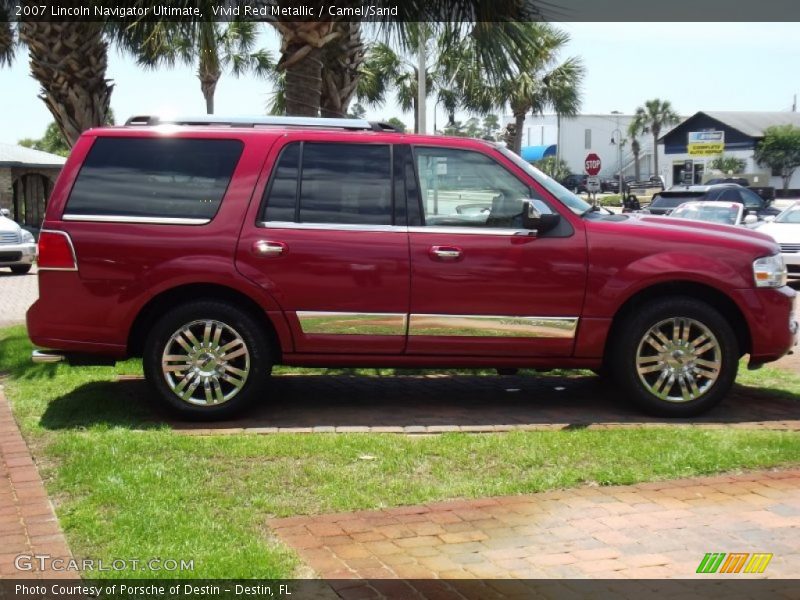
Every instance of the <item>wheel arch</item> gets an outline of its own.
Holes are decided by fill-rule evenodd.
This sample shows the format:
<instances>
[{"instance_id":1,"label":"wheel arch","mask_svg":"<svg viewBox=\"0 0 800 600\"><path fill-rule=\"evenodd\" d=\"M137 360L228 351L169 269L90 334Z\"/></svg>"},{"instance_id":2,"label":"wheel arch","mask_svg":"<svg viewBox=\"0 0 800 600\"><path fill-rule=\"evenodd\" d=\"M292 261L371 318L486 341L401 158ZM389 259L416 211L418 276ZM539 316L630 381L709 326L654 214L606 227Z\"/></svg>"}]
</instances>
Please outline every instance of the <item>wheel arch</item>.
<instances>
[{"instance_id":1,"label":"wheel arch","mask_svg":"<svg viewBox=\"0 0 800 600\"><path fill-rule=\"evenodd\" d=\"M740 356L749 353L752 347L752 339L746 318L734 300L718 289L711 286L693 281L671 281L654 284L637 291L622 304L615 313L605 342L604 357L609 357L615 337L620 328L624 326L627 316L649 301L655 299L670 296L685 296L705 302L717 310L728 321L735 334L739 348Z\"/></svg>"},{"instance_id":2,"label":"wheel arch","mask_svg":"<svg viewBox=\"0 0 800 600\"><path fill-rule=\"evenodd\" d=\"M128 356L142 357L146 337L151 327L166 310L183 303L204 299L212 299L232 303L246 311L260 323L275 354L272 359L275 364L280 362L283 350L274 322L259 304L244 293L224 285L205 283L194 283L182 285L163 291L149 300L140 310L134 320L129 331L127 343Z\"/></svg>"}]
</instances>

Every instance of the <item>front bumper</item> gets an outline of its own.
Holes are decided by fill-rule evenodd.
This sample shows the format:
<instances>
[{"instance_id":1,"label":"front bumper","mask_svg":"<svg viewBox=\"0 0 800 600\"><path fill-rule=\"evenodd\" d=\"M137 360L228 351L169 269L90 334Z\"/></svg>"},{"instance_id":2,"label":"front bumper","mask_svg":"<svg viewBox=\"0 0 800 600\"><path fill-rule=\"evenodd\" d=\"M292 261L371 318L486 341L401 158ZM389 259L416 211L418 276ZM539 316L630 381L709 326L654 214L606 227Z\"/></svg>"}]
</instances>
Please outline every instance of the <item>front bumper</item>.
<instances>
[{"instance_id":1,"label":"front bumper","mask_svg":"<svg viewBox=\"0 0 800 600\"><path fill-rule=\"evenodd\" d=\"M787 286L779 288L754 288L733 290L732 296L741 310L747 322L750 334L750 366L754 367L777 360L794 348L798 341L798 327L794 304L797 293Z\"/></svg>"},{"instance_id":2,"label":"front bumper","mask_svg":"<svg viewBox=\"0 0 800 600\"><path fill-rule=\"evenodd\" d=\"M800 278L800 252L794 252L792 253L781 253L781 255L787 268L789 279L796 279Z\"/></svg>"},{"instance_id":3,"label":"front bumper","mask_svg":"<svg viewBox=\"0 0 800 600\"><path fill-rule=\"evenodd\" d=\"M34 263L37 255L37 247L35 243L22 243L20 244L6 244L0 245L0 267L4 267L24 265L30 265Z\"/></svg>"}]
</instances>

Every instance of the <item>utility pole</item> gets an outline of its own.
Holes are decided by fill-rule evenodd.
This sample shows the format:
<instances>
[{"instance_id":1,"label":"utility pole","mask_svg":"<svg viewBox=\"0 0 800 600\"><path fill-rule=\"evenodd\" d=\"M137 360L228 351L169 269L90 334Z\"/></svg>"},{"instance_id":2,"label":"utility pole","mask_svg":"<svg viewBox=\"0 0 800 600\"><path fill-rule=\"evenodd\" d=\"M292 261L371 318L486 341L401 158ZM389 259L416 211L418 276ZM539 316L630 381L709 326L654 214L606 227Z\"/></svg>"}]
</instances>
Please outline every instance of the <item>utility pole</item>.
<instances>
[{"instance_id":1,"label":"utility pole","mask_svg":"<svg viewBox=\"0 0 800 600\"><path fill-rule=\"evenodd\" d=\"M426 83L426 39L427 35L426 24L420 22L419 26L418 71L418 98L417 102L418 110L418 133L422 134L426 134L426 100L427 96Z\"/></svg>"},{"instance_id":2,"label":"utility pole","mask_svg":"<svg viewBox=\"0 0 800 600\"><path fill-rule=\"evenodd\" d=\"M619 119L620 111L612 111L612 114L616 114L616 129L612 132L612 136L616 136L616 140L618 153L618 170L619 192L624 201L624 194L622 166L622 134L619 125Z\"/></svg>"}]
</instances>

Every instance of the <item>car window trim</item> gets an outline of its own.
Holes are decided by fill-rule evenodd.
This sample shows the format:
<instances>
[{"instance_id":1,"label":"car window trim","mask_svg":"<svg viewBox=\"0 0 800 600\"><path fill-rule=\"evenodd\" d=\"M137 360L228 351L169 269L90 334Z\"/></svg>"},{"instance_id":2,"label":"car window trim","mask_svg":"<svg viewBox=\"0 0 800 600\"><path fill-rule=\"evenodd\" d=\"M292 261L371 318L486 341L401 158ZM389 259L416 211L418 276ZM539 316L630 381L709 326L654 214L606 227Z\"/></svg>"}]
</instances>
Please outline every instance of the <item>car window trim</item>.
<instances>
[{"instance_id":1,"label":"car window trim","mask_svg":"<svg viewBox=\"0 0 800 600\"><path fill-rule=\"evenodd\" d=\"M531 237L536 235L535 230L525 229L503 228L443 226L417 226L395 225L370 225L298 222L286 221L259 221L256 227L268 229L317 230L337 231L366 232L411 233L433 233L471 235L484 235L510 237L518 237L522 236Z\"/></svg>"},{"instance_id":2,"label":"car window trim","mask_svg":"<svg viewBox=\"0 0 800 600\"><path fill-rule=\"evenodd\" d=\"M204 225L211 222L213 218L164 217L155 217L124 215L105 215L67 213L61 216L63 221L90 222L127 223L162 224L171 225Z\"/></svg>"}]
</instances>

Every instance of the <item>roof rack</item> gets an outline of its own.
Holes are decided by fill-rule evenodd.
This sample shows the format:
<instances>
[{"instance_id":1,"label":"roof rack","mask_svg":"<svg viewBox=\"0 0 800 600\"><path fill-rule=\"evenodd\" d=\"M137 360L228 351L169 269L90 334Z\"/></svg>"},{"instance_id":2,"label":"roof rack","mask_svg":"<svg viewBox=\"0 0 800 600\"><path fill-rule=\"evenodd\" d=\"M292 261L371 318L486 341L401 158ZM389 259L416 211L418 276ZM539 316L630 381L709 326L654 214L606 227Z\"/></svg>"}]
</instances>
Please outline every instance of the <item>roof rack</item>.
<instances>
[{"instance_id":1,"label":"roof rack","mask_svg":"<svg viewBox=\"0 0 800 600\"><path fill-rule=\"evenodd\" d=\"M211 125L237 127L248 127L265 126L315 128L331 128L351 130L364 130L401 132L401 130L390 123L380 122L371 122L363 119L337 118L290 117L282 116L236 117L220 117L211 115L180 117L162 117L154 115L138 115L129 118L125 123L126 126L152 126L166 124L189 126L202 126Z\"/></svg>"}]
</instances>

